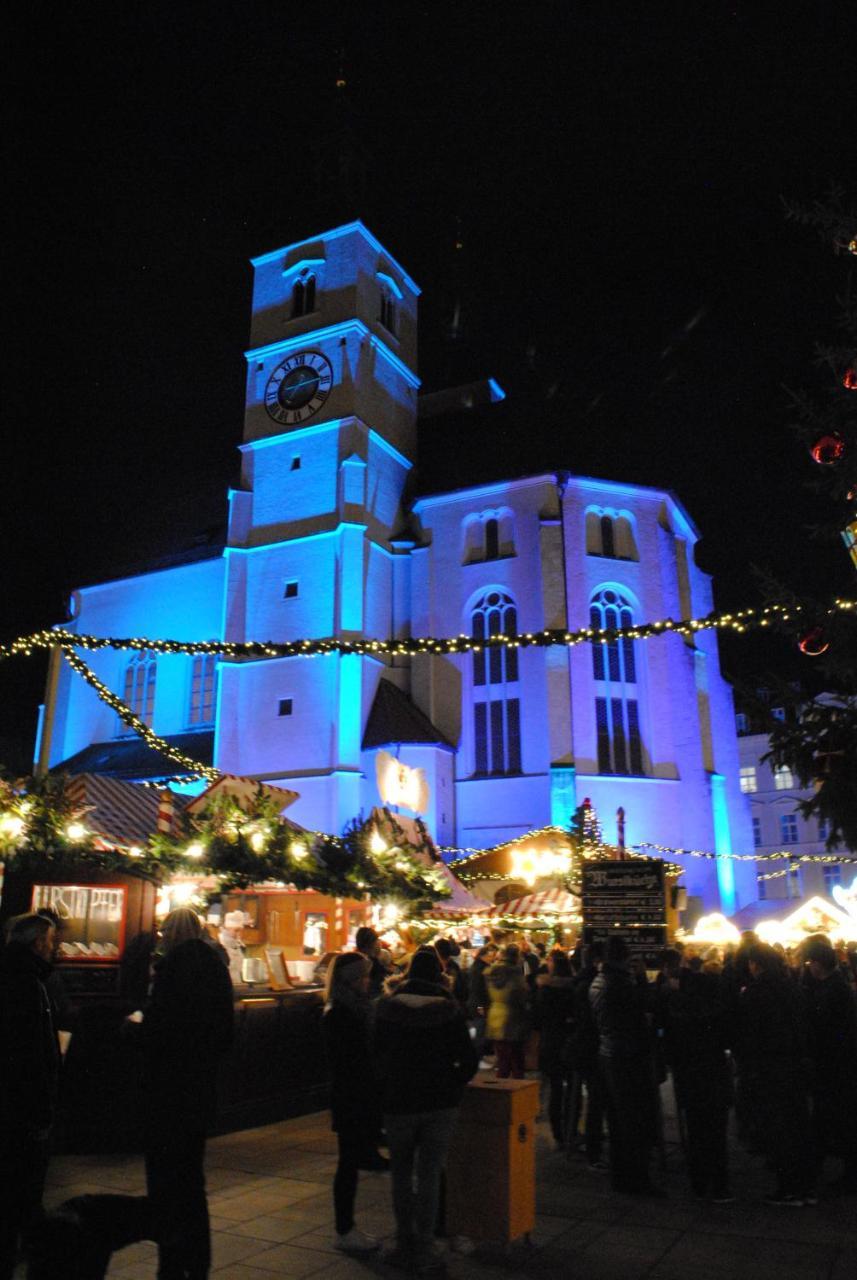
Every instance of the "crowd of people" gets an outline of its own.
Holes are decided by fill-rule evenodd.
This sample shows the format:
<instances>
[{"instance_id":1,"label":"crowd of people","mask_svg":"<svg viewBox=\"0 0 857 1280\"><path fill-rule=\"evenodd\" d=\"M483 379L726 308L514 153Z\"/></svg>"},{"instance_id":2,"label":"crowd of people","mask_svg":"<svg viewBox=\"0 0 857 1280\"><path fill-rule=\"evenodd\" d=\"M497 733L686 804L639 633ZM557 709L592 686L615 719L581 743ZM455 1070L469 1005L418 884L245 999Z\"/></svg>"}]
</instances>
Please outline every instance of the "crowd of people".
<instances>
[{"instance_id":1,"label":"crowd of people","mask_svg":"<svg viewBox=\"0 0 857 1280\"><path fill-rule=\"evenodd\" d=\"M439 1170L451 1133L452 1110L478 1060L499 1078L521 1078L537 1064L543 1084L547 1117L557 1149L583 1156L590 1171L609 1175L614 1190L631 1195L665 1195L650 1173L654 1152L663 1145L660 1086L672 1078L688 1176L694 1196L722 1204L734 1200L726 1132L734 1108L738 1136L749 1151L764 1156L775 1179L767 1203L788 1208L816 1204L820 1195L857 1193L857 958L853 951L837 951L825 935L813 935L792 953L766 945L749 932L738 947L700 955L679 946L666 950L653 981L619 935L572 951L498 939L478 949L467 967L459 963L457 945L444 938L415 952L405 973L385 973L377 936L368 928L358 940L359 952L338 957L330 974L325 1023L335 1090L341 1074L363 1097L350 1105L363 1124L371 1113L374 1138L360 1130L362 1149L377 1158L380 1132L386 1132L392 1161L398 1256L432 1259L432 1219L437 1230ZM366 988L360 1000L360 1087L336 1036L342 995L339 968L363 954ZM337 1207L338 1244L344 1250L365 1251L378 1245L354 1226L355 1173ZM341 1168L346 1167L353 1144L334 1109L334 1122L340 1133ZM414 1160L426 1175L415 1203L410 1194ZM840 1161L839 1178L822 1186L827 1157ZM402 1107L413 1124L404 1148L400 1144ZM447 1022L457 1030L448 1038L431 1031ZM391 1058L390 1045L409 1047Z\"/></svg>"},{"instance_id":2,"label":"crowd of people","mask_svg":"<svg viewBox=\"0 0 857 1280\"><path fill-rule=\"evenodd\" d=\"M813 935L793 954L767 946L748 933L737 948L697 955L679 946L665 950L654 980L619 935L569 951L500 935L468 954L448 937L419 947L397 966L371 927L356 934L355 947L334 957L327 970L322 1028L330 1075L332 1121L339 1147L333 1194L337 1248L345 1253L371 1253L381 1246L355 1223L359 1172L390 1170L396 1234L388 1262L427 1274L440 1265L437 1238L445 1234L444 1169L464 1089L481 1066L503 1080L539 1071L547 1120L556 1147L608 1177L617 1193L665 1195L650 1174L654 1151L663 1142L659 1087L671 1077L677 1103L687 1172L694 1195L721 1203L733 1200L727 1133L732 1110L743 1145L766 1159L775 1179L768 1203L788 1208L816 1203L820 1195L857 1192L857 965L853 952L838 952L824 935ZM157 943L139 967L143 1011L127 1021L126 1034L139 1040L144 1081L146 1197L83 1196L39 1222L28 1275L55 1275L58 1257L67 1276L103 1277L112 1250L144 1237L158 1241L160 1278L198 1280L210 1271L210 1235L203 1166L206 1135L214 1115L217 1066L233 1039L233 996L227 961L195 912L181 907L163 921ZM12 1277L21 1236L39 1215L57 1102L62 993L51 973L58 943L57 922L48 910L12 919L0 960L0 1122L5 1139L0 1158L0 1280ZM837 1181L822 1185L829 1156L842 1164Z\"/></svg>"}]
</instances>

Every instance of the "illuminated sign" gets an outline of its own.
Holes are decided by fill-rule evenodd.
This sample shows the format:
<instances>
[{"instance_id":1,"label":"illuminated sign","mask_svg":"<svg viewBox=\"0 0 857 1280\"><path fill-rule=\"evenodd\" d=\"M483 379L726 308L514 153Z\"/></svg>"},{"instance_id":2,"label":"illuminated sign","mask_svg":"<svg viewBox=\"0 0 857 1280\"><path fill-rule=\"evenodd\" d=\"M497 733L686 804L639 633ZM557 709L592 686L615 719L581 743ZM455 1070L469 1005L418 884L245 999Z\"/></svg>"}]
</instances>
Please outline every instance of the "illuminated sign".
<instances>
[{"instance_id":1,"label":"illuminated sign","mask_svg":"<svg viewBox=\"0 0 857 1280\"><path fill-rule=\"evenodd\" d=\"M416 813L427 813L429 801L429 786L423 768L412 768L385 751L379 751L376 760L376 772L378 787L381 798L385 804L407 808Z\"/></svg>"}]
</instances>

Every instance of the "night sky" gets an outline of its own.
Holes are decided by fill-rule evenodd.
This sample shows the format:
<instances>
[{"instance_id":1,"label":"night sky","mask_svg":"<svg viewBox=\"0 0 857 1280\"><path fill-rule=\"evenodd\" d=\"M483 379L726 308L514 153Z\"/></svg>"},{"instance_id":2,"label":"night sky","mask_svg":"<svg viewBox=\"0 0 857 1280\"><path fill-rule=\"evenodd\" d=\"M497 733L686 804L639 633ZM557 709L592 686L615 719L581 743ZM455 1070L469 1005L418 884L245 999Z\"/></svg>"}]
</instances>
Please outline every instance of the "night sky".
<instances>
[{"instance_id":1,"label":"night sky","mask_svg":"<svg viewBox=\"0 0 857 1280\"><path fill-rule=\"evenodd\" d=\"M824 389L827 375L813 365L814 343L833 338L843 267L812 231L784 220L781 197L811 203L854 167L855 8L847 3L547 3L245 3L30 5L10 53L4 258L5 331L2 639L61 620L71 587L122 573L224 522L226 487L238 476L252 256L359 215L422 287L420 373L426 391L469 377L495 376L509 396L495 418L426 424L419 447L422 492L555 468L674 489L703 531L697 559L714 576L717 605L730 608L761 601L760 569L796 592L853 592L853 573L841 544L811 542L806 531L826 506L805 487L813 466L788 429L786 386ZM0 756L14 769L27 763L44 666L33 658L0 667ZM726 670L747 677L767 663L791 671L792 651L735 638L723 644ZM336 178L344 155L352 177L350 189Z\"/></svg>"}]
</instances>

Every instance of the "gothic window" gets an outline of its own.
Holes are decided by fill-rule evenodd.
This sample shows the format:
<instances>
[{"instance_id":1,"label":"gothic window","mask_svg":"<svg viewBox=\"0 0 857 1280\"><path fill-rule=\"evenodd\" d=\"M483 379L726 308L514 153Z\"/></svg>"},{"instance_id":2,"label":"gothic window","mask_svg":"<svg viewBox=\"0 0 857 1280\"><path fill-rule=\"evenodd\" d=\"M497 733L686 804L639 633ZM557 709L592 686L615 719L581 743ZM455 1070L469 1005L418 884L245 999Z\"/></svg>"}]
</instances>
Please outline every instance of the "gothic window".
<instances>
[{"instance_id":1,"label":"gothic window","mask_svg":"<svg viewBox=\"0 0 857 1280\"><path fill-rule=\"evenodd\" d=\"M194 655L192 660L190 702L188 724L193 727L214 724L214 696L217 658L215 654Z\"/></svg>"},{"instance_id":2,"label":"gothic window","mask_svg":"<svg viewBox=\"0 0 857 1280\"><path fill-rule=\"evenodd\" d=\"M595 686L597 753L599 773L606 774L642 775L643 759L637 685L636 657L633 640L624 638L604 644L596 641L592 643L593 671ZM633 613L629 602L617 591L607 588L596 593L590 604L590 622L594 629L618 629L633 626Z\"/></svg>"},{"instance_id":3,"label":"gothic window","mask_svg":"<svg viewBox=\"0 0 857 1280\"><path fill-rule=\"evenodd\" d=\"M612 517L607 515L603 515L600 520L601 543L602 545L601 555L614 559L615 554L614 550L613 521Z\"/></svg>"},{"instance_id":4,"label":"gothic window","mask_svg":"<svg viewBox=\"0 0 857 1280\"><path fill-rule=\"evenodd\" d=\"M517 649L490 646L473 653L474 738L475 774L494 776L519 773L521 769L519 673ZM517 611L511 598L503 592L495 591L484 595L474 607L471 622L472 635L479 641L500 635L511 635L517 633Z\"/></svg>"},{"instance_id":5,"label":"gothic window","mask_svg":"<svg viewBox=\"0 0 857 1280\"><path fill-rule=\"evenodd\" d=\"M386 286L382 286L380 292L380 322L391 334L395 335L395 327L396 317L395 300L391 290Z\"/></svg>"},{"instance_id":6,"label":"gothic window","mask_svg":"<svg viewBox=\"0 0 857 1280\"><path fill-rule=\"evenodd\" d=\"M316 279L314 274L310 274L296 280L292 293L292 318L297 318L309 314L315 310Z\"/></svg>"},{"instance_id":7,"label":"gothic window","mask_svg":"<svg viewBox=\"0 0 857 1280\"><path fill-rule=\"evenodd\" d=\"M123 687L123 700L130 708L146 725L151 727L153 719L156 681L156 657L152 651L141 651L133 655L126 666ZM129 732L128 728L121 720L116 728L119 735Z\"/></svg>"}]
</instances>

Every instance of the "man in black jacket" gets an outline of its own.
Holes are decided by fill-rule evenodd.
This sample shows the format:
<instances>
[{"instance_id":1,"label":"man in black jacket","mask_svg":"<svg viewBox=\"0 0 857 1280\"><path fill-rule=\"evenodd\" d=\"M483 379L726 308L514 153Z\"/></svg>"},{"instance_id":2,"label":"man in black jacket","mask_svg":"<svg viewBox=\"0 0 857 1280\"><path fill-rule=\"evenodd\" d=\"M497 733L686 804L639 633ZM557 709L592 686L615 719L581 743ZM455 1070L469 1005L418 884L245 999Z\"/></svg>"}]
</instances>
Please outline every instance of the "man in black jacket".
<instances>
[{"instance_id":1,"label":"man in black jacket","mask_svg":"<svg viewBox=\"0 0 857 1280\"><path fill-rule=\"evenodd\" d=\"M57 1040L52 1021L50 1001L44 984L49 972L55 931L51 921L34 913L16 917L10 922L5 949L0 960L0 1191L0 1280L10 1280L14 1270L19 1237L40 1211L48 1160L48 1143L55 1116L59 1059Z\"/></svg>"},{"instance_id":2,"label":"man in black jacket","mask_svg":"<svg viewBox=\"0 0 857 1280\"><path fill-rule=\"evenodd\" d=\"M411 959L406 981L391 995L381 999L376 1007L375 1038L376 1066L381 1087L382 1107L391 1159L393 1202L397 1231L397 1247L388 1260L421 1268L431 1268L433 1235L438 1209L441 1175L452 1136L464 1087L476 1070L478 1062L462 1011L443 985L441 963L433 946L418 950ZM416 1195L412 1183L416 1171Z\"/></svg>"},{"instance_id":3,"label":"man in black jacket","mask_svg":"<svg viewBox=\"0 0 857 1280\"><path fill-rule=\"evenodd\" d=\"M629 951L621 936L611 936L606 943L604 965L589 989L589 998L599 1038L599 1063L606 1088L610 1142L610 1163L611 1183L615 1190L628 1193L663 1194L650 1184L648 1169L650 1151L657 1138L657 1102L654 1079L651 1037L646 1011L646 989L638 984L629 970Z\"/></svg>"}]
</instances>

